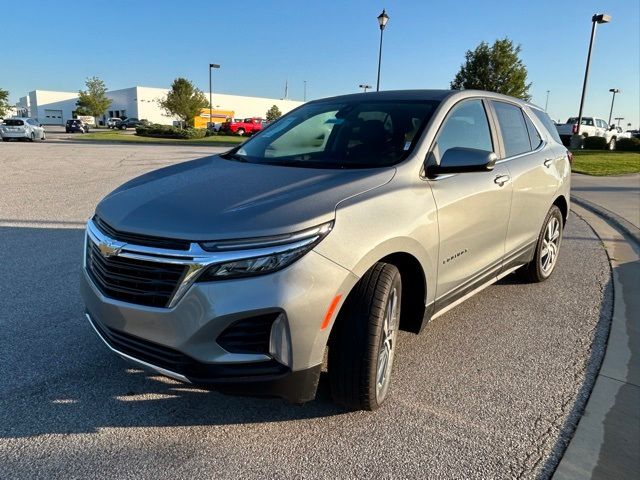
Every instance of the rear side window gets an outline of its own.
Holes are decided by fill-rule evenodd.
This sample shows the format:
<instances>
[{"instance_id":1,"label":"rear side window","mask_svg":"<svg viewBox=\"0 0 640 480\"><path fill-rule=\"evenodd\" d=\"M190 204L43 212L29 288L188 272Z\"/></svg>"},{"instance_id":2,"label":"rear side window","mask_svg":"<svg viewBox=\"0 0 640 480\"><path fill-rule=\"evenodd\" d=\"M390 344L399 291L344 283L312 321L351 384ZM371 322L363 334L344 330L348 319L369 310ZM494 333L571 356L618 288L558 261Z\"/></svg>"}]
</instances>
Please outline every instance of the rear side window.
<instances>
[{"instance_id":1,"label":"rear side window","mask_svg":"<svg viewBox=\"0 0 640 480\"><path fill-rule=\"evenodd\" d=\"M558 143L562 143L556 127L548 115L548 114L542 111L535 108L531 108L531 110L536 116L544 126L553 139Z\"/></svg>"},{"instance_id":2,"label":"rear side window","mask_svg":"<svg viewBox=\"0 0 640 480\"><path fill-rule=\"evenodd\" d=\"M527 128L522 110L517 106L507 103L494 101L493 103L502 135L505 151L505 156L510 157L531 151L531 145Z\"/></svg>"},{"instance_id":3,"label":"rear side window","mask_svg":"<svg viewBox=\"0 0 640 480\"><path fill-rule=\"evenodd\" d=\"M539 134L535 126L529 117L525 114L524 116L529 136L530 144L532 151L538 148L542 142L542 139Z\"/></svg>"},{"instance_id":4,"label":"rear side window","mask_svg":"<svg viewBox=\"0 0 640 480\"><path fill-rule=\"evenodd\" d=\"M493 148L489 126L485 110L481 100L469 100L455 106L448 115L438 134L433 152L439 160L448 149L457 147L470 148L492 152Z\"/></svg>"}]
</instances>

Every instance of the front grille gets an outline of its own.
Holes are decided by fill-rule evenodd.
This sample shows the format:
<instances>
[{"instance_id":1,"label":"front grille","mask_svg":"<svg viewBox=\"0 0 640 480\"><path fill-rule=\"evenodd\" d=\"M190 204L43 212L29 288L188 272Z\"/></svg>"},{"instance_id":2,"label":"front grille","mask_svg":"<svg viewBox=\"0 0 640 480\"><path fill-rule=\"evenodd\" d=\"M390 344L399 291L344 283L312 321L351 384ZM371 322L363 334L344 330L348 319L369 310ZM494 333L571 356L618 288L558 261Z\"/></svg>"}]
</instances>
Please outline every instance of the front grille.
<instances>
[{"instance_id":1,"label":"front grille","mask_svg":"<svg viewBox=\"0 0 640 480\"><path fill-rule=\"evenodd\" d=\"M236 322L231 325L222 332L217 339L217 343L227 351L231 353L269 354L269 343L271 327L275 319L280 314L277 312L270 314L262 315L244 319Z\"/></svg>"},{"instance_id":2,"label":"front grille","mask_svg":"<svg viewBox=\"0 0 640 480\"><path fill-rule=\"evenodd\" d=\"M150 364L184 376L196 383L206 383L231 378L258 376L280 375L286 373L289 369L272 359L264 362L228 364L204 364L176 350L108 327L91 318L91 322L102 337L113 349Z\"/></svg>"},{"instance_id":3,"label":"front grille","mask_svg":"<svg viewBox=\"0 0 640 480\"><path fill-rule=\"evenodd\" d=\"M86 267L87 271L97 288L107 297L130 303L154 307L166 307L183 277L187 268L185 265L179 265L131 259L122 256L104 257L92 240L87 238Z\"/></svg>"},{"instance_id":4,"label":"front grille","mask_svg":"<svg viewBox=\"0 0 640 480\"><path fill-rule=\"evenodd\" d=\"M94 223L99 230L109 238L123 242L142 246L146 246L166 249L181 250L189 250L190 246L190 242L183 240L172 239L122 232L115 229L108 224L97 215L93 219Z\"/></svg>"}]
</instances>

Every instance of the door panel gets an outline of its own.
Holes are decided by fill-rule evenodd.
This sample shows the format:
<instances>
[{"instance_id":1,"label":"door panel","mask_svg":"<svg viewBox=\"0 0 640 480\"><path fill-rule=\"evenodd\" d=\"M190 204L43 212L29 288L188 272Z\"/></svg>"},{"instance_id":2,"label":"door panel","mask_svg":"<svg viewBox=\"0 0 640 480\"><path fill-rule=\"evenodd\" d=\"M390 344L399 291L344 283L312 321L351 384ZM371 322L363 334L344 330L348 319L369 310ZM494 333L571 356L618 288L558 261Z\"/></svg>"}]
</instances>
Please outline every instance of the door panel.
<instances>
[{"instance_id":1,"label":"door panel","mask_svg":"<svg viewBox=\"0 0 640 480\"><path fill-rule=\"evenodd\" d=\"M440 240L435 309L439 310L474 288L483 280L496 275L501 267L511 202L511 184L508 180L510 174L507 166L496 166L492 171L469 172L437 176L429 180L437 208ZM479 99L469 99L461 102L452 108L445 119L431 148L429 163L438 165L449 148L461 147L490 152L499 150L497 138L487 115L484 102ZM506 181L495 182L500 177Z\"/></svg>"},{"instance_id":2,"label":"door panel","mask_svg":"<svg viewBox=\"0 0 640 480\"><path fill-rule=\"evenodd\" d=\"M506 234L511 202L512 183L508 181L501 186L494 182L497 177L510 175L509 169L504 165L498 165L493 171L464 173L443 177L430 182L438 212L440 243L438 271L436 310L439 310L477 286L484 280L495 277L500 269L505 246L504 242Z\"/></svg>"},{"instance_id":3,"label":"door panel","mask_svg":"<svg viewBox=\"0 0 640 480\"><path fill-rule=\"evenodd\" d=\"M559 175L556 158L559 156L549 143L543 142L542 137L530 116L515 105L495 101L493 103L498 123L505 145L512 139L520 136L519 130L523 129L530 141L530 148L525 152L507 158L499 164L508 166L511 176L513 193L510 216L505 246L505 257L516 262L505 262L505 269L528 260L526 254L531 252L531 247L536 241L543 222L552 203L559 184ZM518 117L522 117L522 123L519 123Z\"/></svg>"}]
</instances>

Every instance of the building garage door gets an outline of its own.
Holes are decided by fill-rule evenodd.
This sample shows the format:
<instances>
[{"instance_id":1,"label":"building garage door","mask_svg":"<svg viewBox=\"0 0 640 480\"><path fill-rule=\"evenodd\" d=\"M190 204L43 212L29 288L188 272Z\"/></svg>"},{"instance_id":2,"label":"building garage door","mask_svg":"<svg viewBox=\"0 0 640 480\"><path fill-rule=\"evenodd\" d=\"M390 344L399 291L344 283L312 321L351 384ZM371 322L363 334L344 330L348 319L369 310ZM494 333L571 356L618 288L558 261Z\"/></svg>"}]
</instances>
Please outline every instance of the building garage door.
<instances>
[{"instance_id":1,"label":"building garage door","mask_svg":"<svg viewBox=\"0 0 640 480\"><path fill-rule=\"evenodd\" d=\"M62 110L44 109L45 119L39 119L40 123L47 125L62 125L63 123L62 114Z\"/></svg>"}]
</instances>

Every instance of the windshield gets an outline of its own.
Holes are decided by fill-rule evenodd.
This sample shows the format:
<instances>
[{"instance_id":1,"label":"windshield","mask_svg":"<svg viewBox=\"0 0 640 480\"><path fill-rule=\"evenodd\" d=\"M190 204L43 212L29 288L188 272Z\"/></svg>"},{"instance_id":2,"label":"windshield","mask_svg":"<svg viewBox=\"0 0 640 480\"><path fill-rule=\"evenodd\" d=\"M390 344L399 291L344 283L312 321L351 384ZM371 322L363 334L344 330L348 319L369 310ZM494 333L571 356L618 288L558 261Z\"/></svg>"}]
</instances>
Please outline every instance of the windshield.
<instances>
[{"instance_id":1,"label":"windshield","mask_svg":"<svg viewBox=\"0 0 640 480\"><path fill-rule=\"evenodd\" d=\"M409 154L439 102L433 101L374 101L368 102L314 103L304 105L265 128L244 144L222 157L249 162L317 168L367 168L393 165L403 160Z\"/></svg>"},{"instance_id":2,"label":"windshield","mask_svg":"<svg viewBox=\"0 0 640 480\"><path fill-rule=\"evenodd\" d=\"M7 119L5 120L4 120L3 124L7 126L23 126L24 124L25 123L21 120L11 119Z\"/></svg>"}]
</instances>

